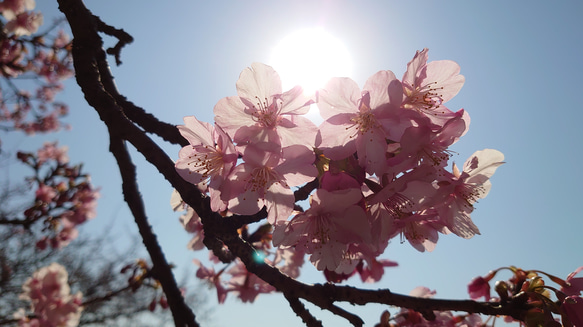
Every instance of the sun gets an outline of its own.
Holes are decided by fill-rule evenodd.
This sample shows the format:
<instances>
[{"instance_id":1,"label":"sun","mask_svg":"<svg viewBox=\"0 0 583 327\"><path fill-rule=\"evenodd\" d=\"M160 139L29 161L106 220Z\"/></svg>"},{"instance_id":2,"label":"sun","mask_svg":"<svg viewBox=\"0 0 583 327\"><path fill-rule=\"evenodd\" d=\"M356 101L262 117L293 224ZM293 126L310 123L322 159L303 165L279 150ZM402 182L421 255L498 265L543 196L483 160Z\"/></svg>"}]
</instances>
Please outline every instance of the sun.
<instances>
[{"instance_id":1,"label":"sun","mask_svg":"<svg viewBox=\"0 0 583 327\"><path fill-rule=\"evenodd\" d=\"M347 77L351 75L352 65L351 59L349 53L346 48L340 40L325 31L321 28L312 28L300 30L282 39L275 47L272 52L271 63L274 69L278 72L281 77L284 91L289 89L296 85L301 85L304 89L304 93L308 94L312 94L319 88L323 86L332 77Z\"/></svg>"}]
</instances>

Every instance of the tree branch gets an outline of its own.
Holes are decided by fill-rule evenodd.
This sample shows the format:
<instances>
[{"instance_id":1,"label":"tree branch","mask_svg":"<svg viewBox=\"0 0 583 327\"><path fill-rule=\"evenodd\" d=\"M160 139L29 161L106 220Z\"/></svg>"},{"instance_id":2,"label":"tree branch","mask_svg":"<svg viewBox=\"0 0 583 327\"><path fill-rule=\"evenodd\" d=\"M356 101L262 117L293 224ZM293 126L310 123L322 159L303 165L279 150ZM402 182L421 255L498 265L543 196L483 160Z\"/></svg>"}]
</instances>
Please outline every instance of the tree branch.
<instances>
[{"instance_id":1,"label":"tree branch","mask_svg":"<svg viewBox=\"0 0 583 327\"><path fill-rule=\"evenodd\" d=\"M287 292L283 294L290 305L290 306L297 316L299 316L306 325L308 327L323 327L322 322L314 317L305 307L297 297L290 296Z\"/></svg>"},{"instance_id":2,"label":"tree branch","mask_svg":"<svg viewBox=\"0 0 583 327\"><path fill-rule=\"evenodd\" d=\"M110 134L110 150L117 159L123 181L124 196L137 223L144 242L154 264L154 270L156 277L161 283L174 318L176 326L198 326L193 313L185 303L171 270L156 239L149 225L135 179L135 169L123 142L130 135L139 136L141 142L154 143L126 118L121 107L116 103L114 98L106 90L103 83L113 83L107 64L106 56L102 48L102 41L97 32L94 17L80 0L59 0L59 9L64 13L68 20L74 36L72 51L77 80L89 104L96 109L100 117L108 127Z\"/></svg>"}]
</instances>

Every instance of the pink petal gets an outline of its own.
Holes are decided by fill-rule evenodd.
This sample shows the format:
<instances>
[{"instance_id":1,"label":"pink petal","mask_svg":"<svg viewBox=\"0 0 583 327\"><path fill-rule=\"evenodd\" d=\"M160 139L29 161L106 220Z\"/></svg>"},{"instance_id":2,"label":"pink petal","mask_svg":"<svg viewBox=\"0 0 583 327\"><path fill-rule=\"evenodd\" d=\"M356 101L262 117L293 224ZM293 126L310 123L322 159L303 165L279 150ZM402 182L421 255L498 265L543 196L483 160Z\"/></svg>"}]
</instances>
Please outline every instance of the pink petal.
<instances>
[{"instance_id":1,"label":"pink petal","mask_svg":"<svg viewBox=\"0 0 583 327\"><path fill-rule=\"evenodd\" d=\"M362 90L370 93L370 108L374 109L382 105L389 103L395 103L397 106L401 104L402 94L402 87L392 71L380 71L369 77ZM389 96L389 85L391 85L391 90L396 90L398 94L393 95L393 99Z\"/></svg>"},{"instance_id":2,"label":"pink petal","mask_svg":"<svg viewBox=\"0 0 583 327\"><path fill-rule=\"evenodd\" d=\"M281 185L278 181L270 186L265 195L265 200L267 208L268 214L267 220L271 224L275 224L280 221L285 221L291 214L293 210L293 206L295 201L293 191L290 189Z\"/></svg>"},{"instance_id":3,"label":"pink petal","mask_svg":"<svg viewBox=\"0 0 583 327\"><path fill-rule=\"evenodd\" d=\"M242 126L252 126L256 124L252 116L245 110L247 107L237 95L220 99L214 107L215 123L221 126L228 134L233 135L235 134L236 130Z\"/></svg>"},{"instance_id":4,"label":"pink petal","mask_svg":"<svg viewBox=\"0 0 583 327\"><path fill-rule=\"evenodd\" d=\"M407 65L407 70L403 76L402 81L408 85L413 86L418 75L422 68L426 65L428 58L428 49L426 48L421 51L417 51L414 57ZM421 78L425 78L425 76L420 76Z\"/></svg>"},{"instance_id":5,"label":"pink petal","mask_svg":"<svg viewBox=\"0 0 583 327\"><path fill-rule=\"evenodd\" d=\"M307 113L310 108L310 104L314 103L312 98L304 94L304 92L301 86L297 86L282 94L281 98L282 102L282 106L280 109L280 114L287 114L302 115Z\"/></svg>"},{"instance_id":6,"label":"pink petal","mask_svg":"<svg viewBox=\"0 0 583 327\"><path fill-rule=\"evenodd\" d=\"M331 78L325 87L319 90L318 99L318 106L321 116L326 120L335 115L343 113L358 113L358 105L362 95L359 87L356 82L349 78Z\"/></svg>"},{"instance_id":7,"label":"pink petal","mask_svg":"<svg viewBox=\"0 0 583 327\"><path fill-rule=\"evenodd\" d=\"M253 63L249 69L249 67L243 70L236 84L237 90L240 97L246 98L252 101L258 98L261 102L266 99L270 99L275 95L282 94L281 80L276 71L270 66L260 63Z\"/></svg>"},{"instance_id":8,"label":"pink petal","mask_svg":"<svg viewBox=\"0 0 583 327\"><path fill-rule=\"evenodd\" d=\"M460 70L460 66L456 62L449 60L443 60L439 61L433 61L428 63L426 69L427 76L425 81L430 82L437 82L437 86L442 87L440 94L444 102L446 102L454 97L461 89L465 81L465 77L459 74Z\"/></svg>"},{"instance_id":9,"label":"pink petal","mask_svg":"<svg viewBox=\"0 0 583 327\"><path fill-rule=\"evenodd\" d=\"M213 129L212 125L206 122L199 121L196 117L192 116L188 116L184 118L185 125L177 127L182 136L188 140L191 145L205 145L210 146L214 148L215 144L212 134Z\"/></svg>"}]
</instances>

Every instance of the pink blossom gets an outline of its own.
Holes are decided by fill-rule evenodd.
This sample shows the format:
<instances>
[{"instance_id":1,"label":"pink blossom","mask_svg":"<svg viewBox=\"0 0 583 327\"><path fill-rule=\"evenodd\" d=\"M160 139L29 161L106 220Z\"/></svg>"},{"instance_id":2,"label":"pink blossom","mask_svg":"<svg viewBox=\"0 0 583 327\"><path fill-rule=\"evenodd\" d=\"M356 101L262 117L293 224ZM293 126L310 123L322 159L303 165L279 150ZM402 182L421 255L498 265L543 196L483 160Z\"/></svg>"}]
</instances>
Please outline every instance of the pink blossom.
<instances>
[{"instance_id":1,"label":"pink blossom","mask_svg":"<svg viewBox=\"0 0 583 327\"><path fill-rule=\"evenodd\" d=\"M57 194L57 193L53 187L44 184L40 184L39 187L36 192L36 196L37 200L38 200L45 203L50 203L52 200Z\"/></svg>"},{"instance_id":2,"label":"pink blossom","mask_svg":"<svg viewBox=\"0 0 583 327\"><path fill-rule=\"evenodd\" d=\"M262 147L252 146L247 146L243 156L245 162L235 167L225 184L223 193L224 199L228 201L229 210L238 214L248 215L257 213L265 204L268 214L268 222L275 225L276 221L286 220L292 212L293 206L295 201L293 193L290 187L301 185L310 181L317 176L317 170L314 166L314 153L305 147L300 145L294 145L282 149L281 155L266 151Z\"/></svg>"},{"instance_id":3,"label":"pink blossom","mask_svg":"<svg viewBox=\"0 0 583 327\"><path fill-rule=\"evenodd\" d=\"M362 266L358 271L360 275L362 281L366 283L372 283L380 281L380 280L384 274L384 267L393 267L398 266L398 263L387 259L379 259L381 260L372 259L371 262L367 261L367 266Z\"/></svg>"},{"instance_id":4,"label":"pink blossom","mask_svg":"<svg viewBox=\"0 0 583 327\"><path fill-rule=\"evenodd\" d=\"M274 234L273 244L277 246L294 246L303 250L310 255L310 259L319 271L325 269L341 273L350 273L358 263L358 259L351 265L343 266L341 262L351 258L348 254L348 245L352 243L369 243L371 239L370 227L367 216L362 208L356 204L361 201L362 195L359 189L349 189L330 192L323 189L319 189L312 195L310 208L306 211L297 215L288 223L284 225L277 225L276 229L284 229L283 233Z\"/></svg>"},{"instance_id":5,"label":"pink blossom","mask_svg":"<svg viewBox=\"0 0 583 327\"><path fill-rule=\"evenodd\" d=\"M200 218L193 209L189 207L186 213L180 217L181 223L188 233L195 234L189 243L188 242L187 248L193 250L200 250L205 248L203 241L204 241L204 229Z\"/></svg>"},{"instance_id":6,"label":"pink blossom","mask_svg":"<svg viewBox=\"0 0 583 327\"><path fill-rule=\"evenodd\" d=\"M71 66L70 57L59 58L58 53L53 50L49 51L50 52L39 51L35 58L35 68L38 75L45 77L46 80L51 83L55 83L61 80L68 78L73 75L73 71L70 66Z\"/></svg>"},{"instance_id":7,"label":"pink blossom","mask_svg":"<svg viewBox=\"0 0 583 327\"><path fill-rule=\"evenodd\" d=\"M99 197L99 191L94 189L88 184L83 184L85 185L80 187L70 200L72 204L72 210L62 216L65 226L76 226L96 217L97 200Z\"/></svg>"},{"instance_id":8,"label":"pink blossom","mask_svg":"<svg viewBox=\"0 0 583 327\"><path fill-rule=\"evenodd\" d=\"M583 290L583 277L575 277L579 272L583 271L583 266L582 266L578 268L573 272L569 274L565 281L568 285L561 287L561 291L565 293L565 294L569 296L572 295L576 296L580 295Z\"/></svg>"},{"instance_id":9,"label":"pink blossom","mask_svg":"<svg viewBox=\"0 0 583 327\"><path fill-rule=\"evenodd\" d=\"M461 173L454 163L453 174L448 180L438 181L439 188L438 192L443 200L441 204L436 207L443 223L448 230L463 238L471 238L474 234L479 234L479 230L471 220L470 215L474 208L473 204L479 199L486 197L491 187L491 183L489 179L494 173L499 166L503 164L504 156L501 152L491 149L485 149L474 153L465 163Z\"/></svg>"},{"instance_id":10,"label":"pink blossom","mask_svg":"<svg viewBox=\"0 0 583 327\"><path fill-rule=\"evenodd\" d=\"M36 33L38 29L43 22L43 17L41 13L28 12L24 12L19 14L13 19L7 22L5 26L8 33L12 33L16 36L30 35L31 34Z\"/></svg>"},{"instance_id":11,"label":"pink blossom","mask_svg":"<svg viewBox=\"0 0 583 327\"><path fill-rule=\"evenodd\" d=\"M396 179L383 179L382 190L368 197L369 208L373 221L373 236L377 245L377 251L382 252L390 239L399 234L406 237L410 244L420 251L432 251L438 238L435 227L432 223L437 219L435 213L429 210L436 190L432 183L437 172L434 166L425 164L419 166Z\"/></svg>"},{"instance_id":12,"label":"pink blossom","mask_svg":"<svg viewBox=\"0 0 583 327\"><path fill-rule=\"evenodd\" d=\"M69 158L67 154L68 148L67 146L63 146L57 149L57 142L49 143L51 142L46 142L43 144L43 148L39 149L37 153L38 159L38 163L41 164L49 160L55 160L61 164L65 164L69 162Z\"/></svg>"},{"instance_id":13,"label":"pink blossom","mask_svg":"<svg viewBox=\"0 0 583 327\"><path fill-rule=\"evenodd\" d=\"M35 0L5 0L0 3L0 11L4 17L8 20L12 20L19 14L23 13L27 10L32 10L35 6Z\"/></svg>"},{"instance_id":14,"label":"pink blossom","mask_svg":"<svg viewBox=\"0 0 583 327\"><path fill-rule=\"evenodd\" d=\"M199 260L193 258L193 261L199 268L196 273L196 277L200 279L204 279L209 281L215 287L217 291L218 301L220 303L224 303L227 295L228 290L223 286L220 277L222 271L217 274L212 267L210 268L205 267Z\"/></svg>"},{"instance_id":15,"label":"pink blossom","mask_svg":"<svg viewBox=\"0 0 583 327\"><path fill-rule=\"evenodd\" d=\"M314 147L317 128L311 121L301 115L308 113L309 105L313 101L303 94L302 88L298 86L286 92L282 93L281 79L272 67L258 63L253 63L251 67L243 70L236 84L238 95L221 99L216 105L214 109L216 123L225 129L227 133L233 136L233 140L241 147L249 143L270 142L281 147L285 147L297 144L301 144L310 148Z\"/></svg>"},{"instance_id":16,"label":"pink blossom","mask_svg":"<svg viewBox=\"0 0 583 327\"><path fill-rule=\"evenodd\" d=\"M57 235L49 240L50 244L53 249L61 249L70 244L73 240L77 238L79 233L77 229L72 226L66 226L59 231Z\"/></svg>"},{"instance_id":17,"label":"pink blossom","mask_svg":"<svg viewBox=\"0 0 583 327\"><path fill-rule=\"evenodd\" d=\"M24 57L23 50L25 49L21 43L14 42L12 39L2 39L0 46L0 67L3 73L10 77L16 77L21 74L25 67L20 67L20 63Z\"/></svg>"},{"instance_id":18,"label":"pink blossom","mask_svg":"<svg viewBox=\"0 0 583 327\"><path fill-rule=\"evenodd\" d=\"M270 293L276 290L275 288L252 273L248 272L243 263L238 261L236 265L227 272L232 276L228 283L229 283L230 287L229 291L237 293L239 298L245 303L250 302L252 304L259 294L264 293Z\"/></svg>"},{"instance_id":19,"label":"pink blossom","mask_svg":"<svg viewBox=\"0 0 583 327\"><path fill-rule=\"evenodd\" d=\"M430 120L426 118L416 120L417 125L406 128L399 143L399 148L396 152L395 156L386 160L390 167L388 172L392 173L396 175L401 172L415 167L421 163L427 163L439 167L445 166L450 157L448 147L456 142L467 130L466 120L468 116L463 109L456 113L441 126L432 124Z\"/></svg>"},{"instance_id":20,"label":"pink blossom","mask_svg":"<svg viewBox=\"0 0 583 327\"><path fill-rule=\"evenodd\" d=\"M190 145L182 148L179 153L179 158L176 163L176 171L186 180L193 184L208 183L208 186L211 198L211 207L213 211L221 211L226 209L226 204L221 199L221 188L224 181L232 170L237 160L237 152L230 138L218 125L214 127L206 122L201 122L193 116L184 117L185 126L178 126L181 135L189 141Z\"/></svg>"},{"instance_id":21,"label":"pink blossom","mask_svg":"<svg viewBox=\"0 0 583 327\"><path fill-rule=\"evenodd\" d=\"M434 250L439 237L438 231L441 226L436 224L435 223L437 215L430 212L423 211L395 221L395 226L401 229L402 234L415 249L421 252L427 251L430 252Z\"/></svg>"},{"instance_id":22,"label":"pink blossom","mask_svg":"<svg viewBox=\"0 0 583 327\"><path fill-rule=\"evenodd\" d=\"M179 219L182 225L188 233L195 234L189 243L188 242L187 248L193 250L200 250L204 248L204 229L200 217L193 208L185 204L180 195L176 190L173 190L170 203L174 211L182 210L186 210L186 213L182 214Z\"/></svg>"},{"instance_id":23,"label":"pink blossom","mask_svg":"<svg viewBox=\"0 0 583 327\"><path fill-rule=\"evenodd\" d=\"M70 42L70 38L68 34L66 34L63 30L59 30L57 37L55 38L53 43L53 47L58 48L63 48L67 46Z\"/></svg>"},{"instance_id":24,"label":"pink blossom","mask_svg":"<svg viewBox=\"0 0 583 327\"><path fill-rule=\"evenodd\" d=\"M56 263L50 265L42 268L33 273L32 277L28 278L23 285L23 293L20 298L31 302L31 307L35 317L29 320L26 316L20 316L20 320L19 324L22 326L39 324L37 326L76 326L79 322L82 309L81 295L80 291L74 295L70 295L70 289L68 283L68 274L64 267Z\"/></svg>"},{"instance_id":25,"label":"pink blossom","mask_svg":"<svg viewBox=\"0 0 583 327\"><path fill-rule=\"evenodd\" d=\"M381 174L386 167L385 156L389 136L391 111L398 110L401 100L401 85L392 72L388 71L380 71L368 79L362 92L356 83L348 78L332 78L320 92L318 106L322 116L325 120L320 126L321 142L318 146L329 159L340 160L357 153L360 166L365 167L367 172L371 174Z\"/></svg>"},{"instance_id":26,"label":"pink blossom","mask_svg":"<svg viewBox=\"0 0 583 327\"><path fill-rule=\"evenodd\" d=\"M441 120L450 118L454 114L446 107L443 104L452 98L459 92L465 81L464 76L459 74L460 68L458 64L450 60L434 61L427 63L428 57L427 53L429 49L425 49L416 53L414 57L407 65L407 70L403 76L402 83L403 87L404 97L402 107L409 109L414 109L424 114L436 124L442 125Z\"/></svg>"},{"instance_id":27,"label":"pink blossom","mask_svg":"<svg viewBox=\"0 0 583 327\"><path fill-rule=\"evenodd\" d=\"M274 260L271 264L274 266L283 263L283 265L279 265L278 267L281 272L287 275L292 278L297 278L300 274L300 269L304 262L304 258L305 254L301 248L278 248L276 252L276 256Z\"/></svg>"},{"instance_id":28,"label":"pink blossom","mask_svg":"<svg viewBox=\"0 0 583 327\"><path fill-rule=\"evenodd\" d=\"M478 276L471 281L468 286L468 291L471 299L478 299L483 296L486 302L490 300L490 288L489 281L491 280L480 276Z\"/></svg>"}]
</instances>

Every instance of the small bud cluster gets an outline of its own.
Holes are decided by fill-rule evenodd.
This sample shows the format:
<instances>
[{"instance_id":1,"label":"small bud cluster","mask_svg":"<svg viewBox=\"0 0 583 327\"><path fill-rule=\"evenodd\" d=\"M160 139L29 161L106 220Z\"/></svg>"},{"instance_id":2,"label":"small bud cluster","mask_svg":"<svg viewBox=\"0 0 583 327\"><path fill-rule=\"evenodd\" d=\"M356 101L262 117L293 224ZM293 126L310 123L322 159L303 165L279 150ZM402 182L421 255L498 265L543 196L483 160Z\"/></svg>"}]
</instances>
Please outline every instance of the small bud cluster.
<instances>
[{"instance_id":1,"label":"small bud cluster","mask_svg":"<svg viewBox=\"0 0 583 327\"><path fill-rule=\"evenodd\" d=\"M60 119L67 114L69 108L63 103L58 101L54 98L63 88L62 81L73 76L69 37L61 30L53 36L52 31L36 34L43 21L42 14L30 11L36 6L34 0L8 0L0 3L0 71L2 78L0 85L0 129L7 130L21 130L28 134L55 131L63 127ZM29 83L32 78L37 83Z\"/></svg>"},{"instance_id":2,"label":"small bud cluster","mask_svg":"<svg viewBox=\"0 0 583 327\"><path fill-rule=\"evenodd\" d=\"M558 316L563 326L571 327L583 325L583 277L574 277L583 270L583 265L563 279L538 270L525 270L512 266L500 268L490 272L487 276L474 278L467 287L471 298L476 299L483 297L487 300L494 300L515 307L522 307L527 309L526 313L522 320L529 326L561 326ZM490 283L496 274L506 269L513 274L509 280L499 280L495 282L494 290L496 294L492 299ZM546 279L558 284L560 289L546 284ZM514 321L513 317L505 317L508 322ZM552 293L556 299L554 301Z\"/></svg>"},{"instance_id":3,"label":"small bud cluster","mask_svg":"<svg viewBox=\"0 0 583 327\"><path fill-rule=\"evenodd\" d=\"M95 217L96 213L97 199L99 195L98 191L92 186L89 175L82 173L80 165L70 165L66 147L58 147L56 143L47 143L35 153L18 152L19 160L34 170L34 176L27 178L30 185L36 189L34 204L23 212L24 217L21 224L27 227L38 221L43 221L43 233L49 234L42 237L37 243L38 249L44 249L49 245L53 248L61 248L69 244L78 234L76 227Z\"/></svg>"}]
</instances>

